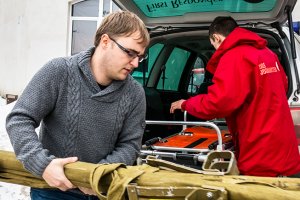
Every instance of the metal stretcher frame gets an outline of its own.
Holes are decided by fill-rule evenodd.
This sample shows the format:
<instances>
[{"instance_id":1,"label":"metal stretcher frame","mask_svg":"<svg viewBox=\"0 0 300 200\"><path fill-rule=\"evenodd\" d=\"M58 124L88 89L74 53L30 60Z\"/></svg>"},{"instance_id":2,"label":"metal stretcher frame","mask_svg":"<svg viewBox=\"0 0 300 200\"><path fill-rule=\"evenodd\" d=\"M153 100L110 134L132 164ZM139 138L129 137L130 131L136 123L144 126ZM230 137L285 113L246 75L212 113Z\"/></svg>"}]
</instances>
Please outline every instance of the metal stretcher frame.
<instances>
[{"instance_id":1,"label":"metal stretcher frame","mask_svg":"<svg viewBox=\"0 0 300 200\"><path fill-rule=\"evenodd\" d=\"M202 122L182 121L160 121L146 120L146 124L153 125L182 125L183 127L183 131L185 130L186 126L205 126L212 127L216 132L218 139L218 144L216 150L220 150L219 151L223 150L222 143L222 137L221 132L218 126L215 124L211 122ZM173 151L190 152L200 153L207 152L210 150L206 149L199 149L187 148L167 147L156 146L152 145L152 148L155 150Z\"/></svg>"}]
</instances>

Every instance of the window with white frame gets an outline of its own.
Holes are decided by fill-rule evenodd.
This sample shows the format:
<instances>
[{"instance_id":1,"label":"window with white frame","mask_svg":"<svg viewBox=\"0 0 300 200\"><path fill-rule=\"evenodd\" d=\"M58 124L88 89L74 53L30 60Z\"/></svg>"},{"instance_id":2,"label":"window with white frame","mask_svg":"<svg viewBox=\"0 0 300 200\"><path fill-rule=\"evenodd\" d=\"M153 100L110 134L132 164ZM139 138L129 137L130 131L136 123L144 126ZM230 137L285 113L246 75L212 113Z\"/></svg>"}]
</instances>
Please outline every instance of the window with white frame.
<instances>
[{"instance_id":1,"label":"window with white frame","mask_svg":"<svg viewBox=\"0 0 300 200\"><path fill-rule=\"evenodd\" d=\"M70 22L69 47L68 54L73 55L92 46L93 46L94 38L97 28L101 22L104 16L105 16L113 11L119 10L119 7L114 4L111 0L75 0L71 2L70 12Z\"/></svg>"}]
</instances>

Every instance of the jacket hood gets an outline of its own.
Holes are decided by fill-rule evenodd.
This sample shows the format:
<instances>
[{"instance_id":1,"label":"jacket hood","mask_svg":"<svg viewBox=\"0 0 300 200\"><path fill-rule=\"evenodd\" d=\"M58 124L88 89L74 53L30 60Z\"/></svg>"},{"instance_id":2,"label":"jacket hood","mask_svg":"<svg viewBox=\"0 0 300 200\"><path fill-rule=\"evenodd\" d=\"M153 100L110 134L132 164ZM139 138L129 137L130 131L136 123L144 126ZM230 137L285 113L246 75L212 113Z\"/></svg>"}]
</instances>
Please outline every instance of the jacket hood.
<instances>
[{"instance_id":1,"label":"jacket hood","mask_svg":"<svg viewBox=\"0 0 300 200\"><path fill-rule=\"evenodd\" d=\"M210 73L214 74L215 72L220 59L226 52L238 46L243 45L249 45L259 49L265 48L267 44L267 41L255 33L246 29L239 27L237 27L227 36L220 46L215 52L209 61L206 68Z\"/></svg>"}]
</instances>

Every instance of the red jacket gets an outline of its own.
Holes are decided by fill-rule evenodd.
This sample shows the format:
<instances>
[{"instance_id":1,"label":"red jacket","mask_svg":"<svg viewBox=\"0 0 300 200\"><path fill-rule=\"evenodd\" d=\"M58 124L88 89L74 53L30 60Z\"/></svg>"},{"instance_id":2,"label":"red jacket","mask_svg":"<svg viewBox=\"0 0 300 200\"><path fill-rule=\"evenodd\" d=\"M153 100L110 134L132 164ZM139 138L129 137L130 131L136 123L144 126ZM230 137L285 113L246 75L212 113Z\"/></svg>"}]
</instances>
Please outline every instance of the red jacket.
<instances>
[{"instance_id":1,"label":"red jacket","mask_svg":"<svg viewBox=\"0 0 300 200\"><path fill-rule=\"evenodd\" d=\"M236 150L236 155L240 172L245 175L266 176L291 175L300 172L300 159L297 141L292 119L286 96L287 83L287 79L283 69L274 53L266 47L267 41L254 33L245 29L238 27L231 33L226 38L211 58L207 66L207 70L214 74L213 85L208 88L208 94L204 94L198 95L187 100L182 104L182 109L195 116L200 118L209 120L215 118L225 118L229 129L234 138Z\"/></svg>"}]
</instances>

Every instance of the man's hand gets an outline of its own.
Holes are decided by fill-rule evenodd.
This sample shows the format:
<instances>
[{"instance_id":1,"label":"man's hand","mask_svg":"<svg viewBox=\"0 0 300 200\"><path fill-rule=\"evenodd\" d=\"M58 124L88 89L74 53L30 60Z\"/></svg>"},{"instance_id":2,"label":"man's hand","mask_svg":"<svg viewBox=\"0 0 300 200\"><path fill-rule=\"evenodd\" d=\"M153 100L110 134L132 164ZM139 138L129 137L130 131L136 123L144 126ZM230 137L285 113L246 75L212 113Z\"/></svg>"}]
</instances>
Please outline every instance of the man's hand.
<instances>
[{"instance_id":1,"label":"man's hand","mask_svg":"<svg viewBox=\"0 0 300 200\"><path fill-rule=\"evenodd\" d=\"M85 194L89 195L93 195L97 196L97 195L92 189L83 187L78 187L81 191L82 192Z\"/></svg>"},{"instance_id":2,"label":"man's hand","mask_svg":"<svg viewBox=\"0 0 300 200\"><path fill-rule=\"evenodd\" d=\"M47 182L49 186L58 188L59 189L63 191L65 191L72 188L76 188L75 187L66 177L64 173L64 165L66 165L66 164L75 162L79 159L76 157L69 157L67 158L61 158L53 159L46 168L42 175L43 179Z\"/></svg>"},{"instance_id":3,"label":"man's hand","mask_svg":"<svg viewBox=\"0 0 300 200\"><path fill-rule=\"evenodd\" d=\"M172 103L170 109L170 113L175 113L173 112L177 109L181 109L181 107L182 103L186 100L182 99L177 101L176 101Z\"/></svg>"}]
</instances>

